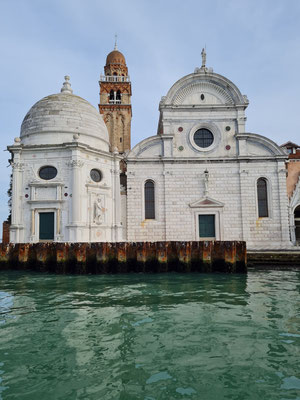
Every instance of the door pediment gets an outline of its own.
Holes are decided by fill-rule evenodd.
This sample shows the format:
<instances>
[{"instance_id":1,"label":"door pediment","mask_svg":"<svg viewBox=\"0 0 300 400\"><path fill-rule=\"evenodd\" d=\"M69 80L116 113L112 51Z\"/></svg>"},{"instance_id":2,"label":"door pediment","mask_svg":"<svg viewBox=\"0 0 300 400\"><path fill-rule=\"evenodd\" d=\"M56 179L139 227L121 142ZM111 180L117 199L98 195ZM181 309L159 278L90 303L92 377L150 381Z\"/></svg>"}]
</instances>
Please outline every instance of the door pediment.
<instances>
[{"instance_id":1,"label":"door pediment","mask_svg":"<svg viewBox=\"0 0 300 400\"><path fill-rule=\"evenodd\" d=\"M213 199L207 196L206 196L188 205L192 208L219 208L224 207L224 203L221 202Z\"/></svg>"}]
</instances>

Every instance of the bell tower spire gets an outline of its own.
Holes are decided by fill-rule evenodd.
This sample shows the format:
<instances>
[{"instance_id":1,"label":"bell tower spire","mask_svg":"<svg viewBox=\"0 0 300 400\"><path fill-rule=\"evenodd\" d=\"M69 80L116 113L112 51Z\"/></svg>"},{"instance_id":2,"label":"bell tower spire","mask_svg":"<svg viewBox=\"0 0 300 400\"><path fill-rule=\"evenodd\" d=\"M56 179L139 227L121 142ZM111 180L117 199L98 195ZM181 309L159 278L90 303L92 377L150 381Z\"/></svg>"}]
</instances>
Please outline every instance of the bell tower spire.
<instances>
[{"instance_id":1,"label":"bell tower spire","mask_svg":"<svg viewBox=\"0 0 300 400\"><path fill-rule=\"evenodd\" d=\"M131 148L131 120L132 116L131 99L131 84L124 55L119 51L117 49L117 35L115 35L115 43L114 50L108 54L105 67L104 68L104 75L100 75L100 98L99 111L102 115L108 129L111 148L112 152L116 147L120 153L123 153Z\"/></svg>"}]
</instances>

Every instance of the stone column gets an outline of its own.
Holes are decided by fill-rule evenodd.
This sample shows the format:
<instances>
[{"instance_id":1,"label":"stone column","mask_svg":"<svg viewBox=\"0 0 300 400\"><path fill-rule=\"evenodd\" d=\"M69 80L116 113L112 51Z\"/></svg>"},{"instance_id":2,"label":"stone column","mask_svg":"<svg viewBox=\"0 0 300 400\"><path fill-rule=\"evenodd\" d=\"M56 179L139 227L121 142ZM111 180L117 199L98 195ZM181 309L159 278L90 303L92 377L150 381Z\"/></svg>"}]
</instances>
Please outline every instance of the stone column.
<instances>
[{"instance_id":1,"label":"stone column","mask_svg":"<svg viewBox=\"0 0 300 400\"><path fill-rule=\"evenodd\" d=\"M290 241L289 232L289 226L288 203L288 199L286 185L286 181L287 171L284 161L278 161L277 165L277 169L278 195L279 199L277 207L279 208L280 212L280 216L281 238L283 246L288 246Z\"/></svg>"},{"instance_id":2,"label":"stone column","mask_svg":"<svg viewBox=\"0 0 300 400\"><path fill-rule=\"evenodd\" d=\"M246 164L242 163L240 163L239 170L239 180L240 196L241 218L241 231L242 235L241 240L247 241L249 238L249 222L247 216L247 209L248 203L247 205L248 179L248 168Z\"/></svg>"},{"instance_id":3,"label":"stone column","mask_svg":"<svg viewBox=\"0 0 300 400\"><path fill-rule=\"evenodd\" d=\"M70 240L73 242L80 241L81 239L79 230L79 226L82 225L81 210L81 197L80 195L82 187L81 173L81 169L84 164L83 161L76 159L72 159L69 164L72 169L72 180L71 178L72 186L72 209L70 229Z\"/></svg>"},{"instance_id":4,"label":"stone column","mask_svg":"<svg viewBox=\"0 0 300 400\"><path fill-rule=\"evenodd\" d=\"M35 240L35 211L33 208L31 211L31 229L30 242L34 242Z\"/></svg>"},{"instance_id":5,"label":"stone column","mask_svg":"<svg viewBox=\"0 0 300 400\"><path fill-rule=\"evenodd\" d=\"M119 153L116 147L113 154L114 156L112 173L113 177L113 231L112 240L116 242L123 240L122 236L121 213L121 205L120 182L120 171L119 162L120 164Z\"/></svg>"},{"instance_id":6,"label":"stone column","mask_svg":"<svg viewBox=\"0 0 300 400\"><path fill-rule=\"evenodd\" d=\"M21 192L22 184L22 175L24 163L20 162L20 156L18 152L14 156L14 162L11 163L13 169L12 178L12 197L11 220L11 237L10 241L13 243L17 243L23 240L22 239L20 233L20 229L23 229L22 220L22 204L21 200L22 196Z\"/></svg>"}]
</instances>

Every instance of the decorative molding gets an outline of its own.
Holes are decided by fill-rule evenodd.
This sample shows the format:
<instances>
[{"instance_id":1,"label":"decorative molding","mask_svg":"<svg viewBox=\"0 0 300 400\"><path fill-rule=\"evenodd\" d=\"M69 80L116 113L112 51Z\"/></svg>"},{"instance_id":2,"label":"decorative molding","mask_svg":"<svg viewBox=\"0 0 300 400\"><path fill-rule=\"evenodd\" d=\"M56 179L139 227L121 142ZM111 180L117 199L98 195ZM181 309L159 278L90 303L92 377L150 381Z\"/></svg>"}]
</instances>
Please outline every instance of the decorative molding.
<instances>
[{"instance_id":1,"label":"decorative molding","mask_svg":"<svg viewBox=\"0 0 300 400\"><path fill-rule=\"evenodd\" d=\"M22 171L24 166L25 166L25 163L19 162L12 162L10 163L13 169L13 170L17 170L17 169L21 171Z\"/></svg>"},{"instance_id":2,"label":"decorative molding","mask_svg":"<svg viewBox=\"0 0 300 400\"><path fill-rule=\"evenodd\" d=\"M180 88L174 96L171 102L175 105L183 104L184 100L188 97L196 93L205 92L215 96L224 104L228 104L232 105L234 104L233 100L229 94L223 89L219 86L213 83L209 82L196 82L189 85L183 88Z\"/></svg>"},{"instance_id":3,"label":"decorative molding","mask_svg":"<svg viewBox=\"0 0 300 400\"><path fill-rule=\"evenodd\" d=\"M88 188L97 189L109 189L112 188L105 183L103 184L98 183L89 182L84 185Z\"/></svg>"},{"instance_id":4,"label":"decorative molding","mask_svg":"<svg viewBox=\"0 0 300 400\"><path fill-rule=\"evenodd\" d=\"M204 197L194 202L189 204L189 207L192 208L217 208L224 207L224 203L221 202L207 196Z\"/></svg>"},{"instance_id":5,"label":"decorative molding","mask_svg":"<svg viewBox=\"0 0 300 400\"><path fill-rule=\"evenodd\" d=\"M52 182L46 181L48 182L42 181L31 181L33 182L28 182L28 186L31 187L51 187L64 186L64 183L62 182Z\"/></svg>"},{"instance_id":6,"label":"decorative molding","mask_svg":"<svg viewBox=\"0 0 300 400\"><path fill-rule=\"evenodd\" d=\"M79 167L80 169L84 164L84 162L80 160L70 160L72 161L68 161L67 164L69 166L73 168Z\"/></svg>"}]
</instances>

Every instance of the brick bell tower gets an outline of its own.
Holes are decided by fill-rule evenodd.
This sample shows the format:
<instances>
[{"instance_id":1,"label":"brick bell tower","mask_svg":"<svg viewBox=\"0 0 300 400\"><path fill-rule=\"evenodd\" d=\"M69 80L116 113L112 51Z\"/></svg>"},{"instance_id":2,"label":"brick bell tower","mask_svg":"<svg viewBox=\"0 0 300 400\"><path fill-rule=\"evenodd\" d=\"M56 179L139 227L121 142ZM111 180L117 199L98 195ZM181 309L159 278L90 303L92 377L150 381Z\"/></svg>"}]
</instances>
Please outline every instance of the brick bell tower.
<instances>
[{"instance_id":1,"label":"brick bell tower","mask_svg":"<svg viewBox=\"0 0 300 400\"><path fill-rule=\"evenodd\" d=\"M104 71L105 75L100 75L100 99L99 110L102 115L107 127L109 134L111 149L112 152L116 147L120 153L123 153L131 148L131 120L132 116L131 99L131 83L124 55L117 50L117 46L115 42L115 47L113 51L108 54Z\"/></svg>"}]
</instances>

